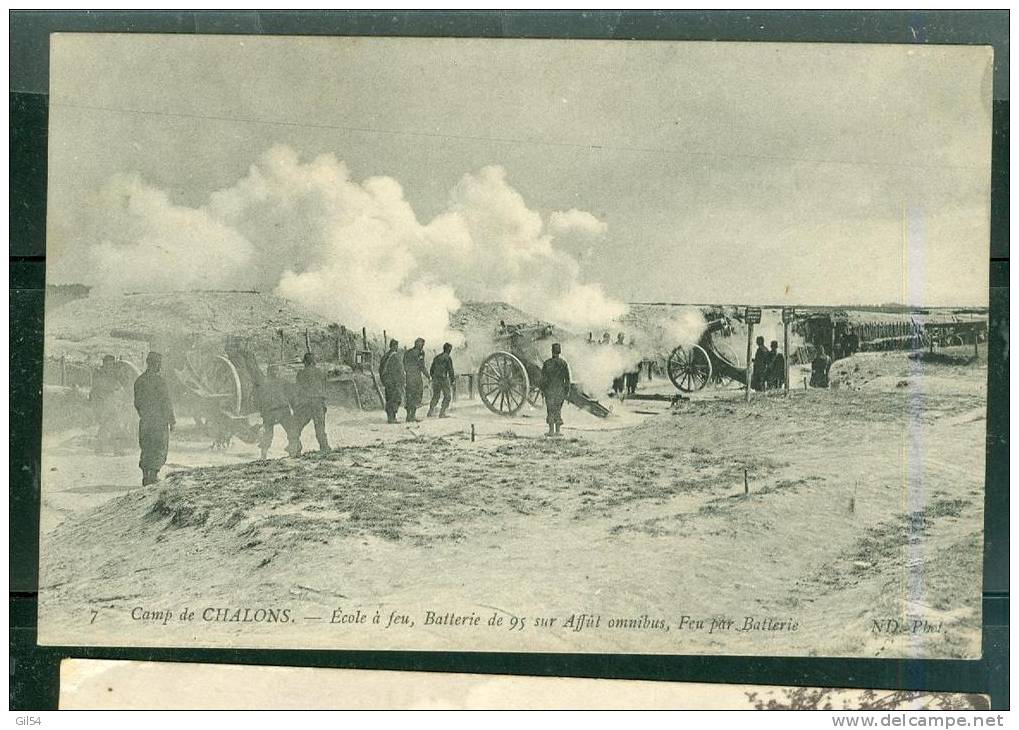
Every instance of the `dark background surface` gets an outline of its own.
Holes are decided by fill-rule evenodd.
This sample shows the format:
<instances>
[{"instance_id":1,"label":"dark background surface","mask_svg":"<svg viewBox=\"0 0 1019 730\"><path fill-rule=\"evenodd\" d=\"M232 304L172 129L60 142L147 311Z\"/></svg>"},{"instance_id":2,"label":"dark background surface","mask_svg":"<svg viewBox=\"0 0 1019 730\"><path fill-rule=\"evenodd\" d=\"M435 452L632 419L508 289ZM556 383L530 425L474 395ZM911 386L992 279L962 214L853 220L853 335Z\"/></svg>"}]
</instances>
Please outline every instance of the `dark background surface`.
<instances>
[{"instance_id":1,"label":"dark background surface","mask_svg":"<svg viewBox=\"0 0 1019 730\"><path fill-rule=\"evenodd\" d=\"M918 689L990 694L994 710L1009 708L1008 541L1008 317L1009 283L1008 240L1008 11L594 11L560 11L152 12L50 12L12 11L10 15L10 508L10 710L55 709L58 696L59 660L69 657L467 672L834 687ZM135 32L162 33L565 38L959 44L995 46L990 281L990 315L983 654L982 661L944 661L746 657L194 649L39 647L36 638L45 240L49 34L53 32Z\"/></svg>"}]
</instances>

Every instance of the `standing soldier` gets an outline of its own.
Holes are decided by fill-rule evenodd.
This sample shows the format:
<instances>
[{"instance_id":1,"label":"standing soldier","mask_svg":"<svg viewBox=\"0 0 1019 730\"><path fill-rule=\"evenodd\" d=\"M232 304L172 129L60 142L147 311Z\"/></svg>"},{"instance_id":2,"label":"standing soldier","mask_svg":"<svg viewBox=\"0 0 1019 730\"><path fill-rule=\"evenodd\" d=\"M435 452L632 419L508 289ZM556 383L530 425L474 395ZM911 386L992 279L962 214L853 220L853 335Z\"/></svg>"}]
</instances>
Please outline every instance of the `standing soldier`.
<instances>
[{"instance_id":1,"label":"standing soldier","mask_svg":"<svg viewBox=\"0 0 1019 730\"><path fill-rule=\"evenodd\" d=\"M442 402L439 417L444 418L449 417L446 412L452 399L452 385L455 381L455 376L451 352L453 348L452 344L447 342L443 346L443 351L433 359L430 369L432 395L427 416L432 418L435 414L435 409L441 394Z\"/></svg>"},{"instance_id":2,"label":"standing soldier","mask_svg":"<svg viewBox=\"0 0 1019 730\"><path fill-rule=\"evenodd\" d=\"M559 343L555 343L551 347L552 356L543 363L541 377L541 390L545 400L547 412L547 421L549 428L547 436L559 436L562 423L561 409L570 389L570 374L568 364L560 357L561 347Z\"/></svg>"},{"instance_id":3,"label":"standing soldier","mask_svg":"<svg viewBox=\"0 0 1019 730\"><path fill-rule=\"evenodd\" d=\"M317 367L312 353L307 351L303 357L304 369L298 372L296 377L297 389L294 406L293 436L294 440L291 450L292 455L300 455L302 448L300 438L304 428L309 421L313 422L316 436L320 451L330 451L325 425L326 405L326 387L325 374Z\"/></svg>"},{"instance_id":4,"label":"standing soldier","mask_svg":"<svg viewBox=\"0 0 1019 730\"><path fill-rule=\"evenodd\" d=\"M429 375L425 363L424 349L425 339L417 338L413 347L405 351L403 359L406 386L405 395L406 422L416 422L416 410L421 404L423 397L423 383L422 378L428 379Z\"/></svg>"},{"instance_id":5,"label":"standing soldier","mask_svg":"<svg viewBox=\"0 0 1019 730\"><path fill-rule=\"evenodd\" d=\"M818 348L820 349L817 355L811 362L811 374L809 383L811 387L822 388L829 388L829 373L832 361L823 345Z\"/></svg>"},{"instance_id":6,"label":"standing soldier","mask_svg":"<svg viewBox=\"0 0 1019 730\"><path fill-rule=\"evenodd\" d=\"M399 342L395 339L389 340L389 349L385 352L380 360L379 369L379 377L382 379L384 372L387 359L397 352Z\"/></svg>"},{"instance_id":7,"label":"standing soldier","mask_svg":"<svg viewBox=\"0 0 1019 730\"><path fill-rule=\"evenodd\" d=\"M102 365L95 373L89 399L94 410L94 416L98 425L95 450L98 455L109 450L118 434L118 424L122 420L117 412L119 397L122 385L115 365L116 361L113 355L108 354L103 356Z\"/></svg>"},{"instance_id":8,"label":"standing soldier","mask_svg":"<svg viewBox=\"0 0 1019 730\"><path fill-rule=\"evenodd\" d=\"M768 371L767 384L768 390L777 390L782 388L785 383L785 359L783 354L778 351L778 341L774 340L770 342L771 350Z\"/></svg>"},{"instance_id":9,"label":"standing soldier","mask_svg":"<svg viewBox=\"0 0 1019 730\"><path fill-rule=\"evenodd\" d=\"M290 398L287 392L287 384L271 374L263 377L260 372L254 386L254 401L262 418L262 424L259 444L262 461L266 459L273 442L276 424L281 425L287 438L287 452L292 455L300 452L300 447L295 448L293 425L294 421Z\"/></svg>"},{"instance_id":10,"label":"standing soldier","mask_svg":"<svg viewBox=\"0 0 1019 730\"><path fill-rule=\"evenodd\" d=\"M756 338L757 349L753 358L753 364L751 382L751 388L756 391L764 391L767 385L767 375L771 354L765 345L765 341L763 335Z\"/></svg>"},{"instance_id":11,"label":"standing soldier","mask_svg":"<svg viewBox=\"0 0 1019 730\"><path fill-rule=\"evenodd\" d=\"M141 452L139 466L142 471L142 485L146 486L155 483L158 479L158 472L166 462L170 432L175 427L175 418L166 382L160 374L162 356L156 352L149 352L146 359L147 369L137 379L134 384L134 404L139 417L139 444Z\"/></svg>"},{"instance_id":12,"label":"standing soldier","mask_svg":"<svg viewBox=\"0 0 1019 730\"><path fill-rule=\"evenodd\" d=\"M397 423L396 415L402 400L406 381L403 357L397 352L398 340L390 340L390 349L383 357L380 368L382 381L385 393L385 408L387 416L387 423L392 424Z\"/></svg>"}]
</instances>

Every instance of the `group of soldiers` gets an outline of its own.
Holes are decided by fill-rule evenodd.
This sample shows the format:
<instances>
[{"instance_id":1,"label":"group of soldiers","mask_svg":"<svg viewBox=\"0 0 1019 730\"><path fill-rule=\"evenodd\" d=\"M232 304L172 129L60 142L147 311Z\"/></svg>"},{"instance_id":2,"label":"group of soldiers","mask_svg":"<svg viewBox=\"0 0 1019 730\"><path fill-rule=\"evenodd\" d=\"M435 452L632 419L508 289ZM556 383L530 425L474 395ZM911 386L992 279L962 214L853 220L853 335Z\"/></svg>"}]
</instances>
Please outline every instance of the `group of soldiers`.
<instances>
[{"instance_id":1,"label":"group of soldiers","mask_svg":"<svg viewBox=\"0 0 1019 730\"><path fill-rule=\"evenodd\" d=\"M259 443L262 459L266 458L277 424L283 427L288 439L287 452L293 456L302 452L300 437L308 423L313 423L317 441L322 452L330 450L325 424L326 408L326 375L318 368L313 355L307 352L303 359L303 369L296 374L296 387L287 395L267 381L257 388L255 398L263 419ZM146 369L134 382L134 406L139 418L138 439L140 450L139 467L142 472L142 485L146 486L157 482L159 472L166 462L170 435L176 424L174 409L168 386L161 373L162 355L154 350L146 356Z\"/></svg>"},{"instance_id":2,"label":"group of soldiers","mask_svg":"<svg viewBox=\"0 0 1019 730\"><path fill-rule=\"evenodd\" d=\"M778 340L773 340L770 344L770 350L766 347L764 338L760 336L756 338L757 349L754 356L751 383L751 389L758 391L775 390L785 387L786 369L785 356L778 350ZM826 349L822 344L811 362L810 388L829 388L829 372L833 361Z\"/></svg>"},{"instance_id":3,"label":"group of soldiers","mask_svg":"<svg viewBox=\"0 0 1019 730\"><path fill-rule=\"evenodd\" d=\"M133 386L133 403L138 416L138 440L141 452L139 461L143 487L158 481L158 473L166 461L170 433L175 425L175 414L167 385L160 372L163 357L158 352L149 352L146 361L146 370L135 379ZM96 452L100 454L111 450L118 455L122 452L119 447L123 418L123 401L130 397L116 360L112 355L104 355L102 364L95 374L89 398L98 427L96 438Z\"/></svg>"},{"instance_id":4,"label":"group of soldiers","mask_svg":"<svg viewBox=\"0 0 1019 730\"><path fill-rule=\"evenodd\" d=\"M313 424L320 451L330 450L326 426L326 377L310 352L303 356L303 368L296 375L296 388L282 389L274 379L268 378L255 385L255 398L262 420L259 443L262 459L266 458L277 425L282 426L287 437L287 453L294 457L302 452L301 434L309 423ZM441 353L434 357L429 368L425 368L424 339L418 338L412 347L400 354L398 340L391 340L379 366L385 393L385 408L388 423L397 423L397 410L402 404L406 410L406 422L416 422L416 410L421 406L425 380L431 384L431 399L427 415L448 418L455 378L451 343L445 343ZM170 434L176 426L176 420L169 387L161 372L163 356L153 350L146 356L146 369L133 383L133 401L138 417L139 464L143 487L155 483L167 457ZM543 363L541 388L547 408L548 436L558 436L563 422L561 410L571 388L569 367L561 356L561 346L557 343L552 345L550 358ZM96 405L100 442L106 437L111 419L110 413L114 390L124 386L116 384L113 356L105 356L91 395Z\"/></svg>"},{"instance_id":5,"label":"group of soldiers","mask_svg":"<svg viewBox=\"0 0 1019 730\"><path fill-rule=\"evenodd\" d=\"M400 405L405 409L405 423L417 422L416 411L422 404L425 383L430 383L431 395L427 417L447 418L455 380L455 371L452 357L453 345L447 342L426 369L423 338L417 338L413 347L405 349L401 355L397 339L390 340L388 350L381 359L379 370L383 387L387 423L396 425ZM540 387L546 403L548 436L559 436L562 424L562 407L570 391L570 373L568 365L561 357L561 346L557 342L551 346L551 357L543 362Z\"/></svg>"},{"instance_id":6,"label":"group of soldiers","mask_svg":"<svg viewBox=\"0 0 1019 730\"><path fill-rule=\"evenodd\" d=\"M385 410L388 424L398 423L397 416L399 407L403 404L406 412L405 422L417 422L416 411L422 404L425 380L431 385L431 398L427 417L447 418L455 379L455 372L451 354L454 347L448 342L443 345L442 352L434 357L429 368L425 367L424 338L417 338L413 347L407 349L400 355L398 341L394 339L389 341L389 348L380 361L379 371L384 391ZM441 406L437 415L435 411L441 397Z\"/></svg>"},{"instance_id":7,"label":"group of soldiers","mask_svg":"<svg viewBox=\"0 0 1019 730\"><path fill-rule=\"evenodd\" d=\"M756 391L776 390L784 387L786 374L785 367L785 357L778 349L778 340L773 340L770 344L770 350L765 345L765 338L759 335L756 339L757 348L754 355L750 388Z\"/></svg>"},{"instance_id":8,"label":"group of soldiers","mask_svg":"<svg viewBox=\"0 0 1019 730\"><path fill-rule=\"evenodd\" d=\"M628 395L635 395L642 365L647 362L648 370L648 378L650 378L651 361L643 361L639 359L635 359L631 367L613 379L612 386L613 395L620 397L624 392ZM632 336L627 346L624 333L619 332L614 345L620 347L628 346L630 350L635 350L636 346ZM610 334L605 331L600 344L607 345L611 344Z\"/></svg>"}]
</instances>

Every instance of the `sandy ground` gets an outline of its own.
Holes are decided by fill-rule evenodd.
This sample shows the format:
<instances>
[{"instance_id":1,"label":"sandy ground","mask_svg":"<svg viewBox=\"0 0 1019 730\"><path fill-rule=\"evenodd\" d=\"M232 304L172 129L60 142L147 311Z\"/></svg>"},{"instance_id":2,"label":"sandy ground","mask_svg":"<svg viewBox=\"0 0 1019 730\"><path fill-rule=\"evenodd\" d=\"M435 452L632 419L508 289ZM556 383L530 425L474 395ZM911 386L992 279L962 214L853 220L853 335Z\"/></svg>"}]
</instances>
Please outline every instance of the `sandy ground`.
<instances>
[{"instance_id":1,"label":"sandy ground","mask_svg":"<svg viewBox=\"0 0 1019 730\"><path fill-rule=\"evenodd\" d=\"M454 418L388 426L376 412L331 411L328 426L334 452L258 462L257 447L239 443L216 453L182 429L173 443L165 479L153 488L137 489L136 455L95 457L86 436L66 433L46 436L44 459L40 642L51 644L89 644L761 654L775 655L977 657L980 635L986 367L915 363L900 353L880 353L841 362L854 376L836 389L754 397L748 404L734 387L707 389L680 403L632 400L613 404L613 416L602 421L568 406L563 439L544 439L543 413L528 411L504 420L475 403L457 402ZM428 613L466 617L458 626L428 621ZM657 381L648 392L675 393L671 385ZM270 456L283 456L281 439Z\"/></svg>"}]
</instances>

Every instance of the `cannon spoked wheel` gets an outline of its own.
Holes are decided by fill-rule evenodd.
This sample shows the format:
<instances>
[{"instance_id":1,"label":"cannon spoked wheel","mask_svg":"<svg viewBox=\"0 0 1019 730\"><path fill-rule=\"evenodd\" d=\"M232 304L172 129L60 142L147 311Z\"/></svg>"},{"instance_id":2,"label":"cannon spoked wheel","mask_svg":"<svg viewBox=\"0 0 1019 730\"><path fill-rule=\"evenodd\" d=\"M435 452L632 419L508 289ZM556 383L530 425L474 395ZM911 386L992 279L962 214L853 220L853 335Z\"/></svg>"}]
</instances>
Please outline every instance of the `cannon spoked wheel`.
<instances>
[{"instance_id":1,"label":"cannon spoked wheel","mask_svg":"<svg viewBox=\"0 0 1019 730\"><path fill-rule=\"evenodd\" d=\"M666 367L668 376L674 385L683 392L690 392L701 389L710 381L712 373L712 367L710 359L706 351L698 345L686 346L677 346L672 352L667 360Z\"/></svg>"},{"instance_id":2,"label":"cannon spoked wheel","mask_svg":"<svg viewBox=\"0 0 1019 730\"><path fill-rule=\"evenodd\" d=\"M517 413L528 399L530 391L530 384L526 368L519 358L509 352L497 351L486 357L479 368L478 379L478 388L481 399L492 412L508 416Z\"/></svg>"},{"instance_id":3,"label":"cannon spoked wheel","mask_svg":"<svg viewBox=\"0 0 1019 730\"><path fill-rule=\"evenodd\" d=\"M947 346L960 346L964 344L963 338L958 335L951 335L947 340Z\"/></svg>"},{"instance_id":4,"label":"cannon spoked wheel","mask_svg":"<svg viewBox=\"0 0 1019 730\"><path fill-rule=\"evenodd\" d=\"M229 358L224 355L203 356L190 351L186 357L184 371L178 373L183 383L193 396L208 403L214 403L221 412L234 416L240 416L242 404L242 388L239 373Z\"/></svg>"}]
</instances>

